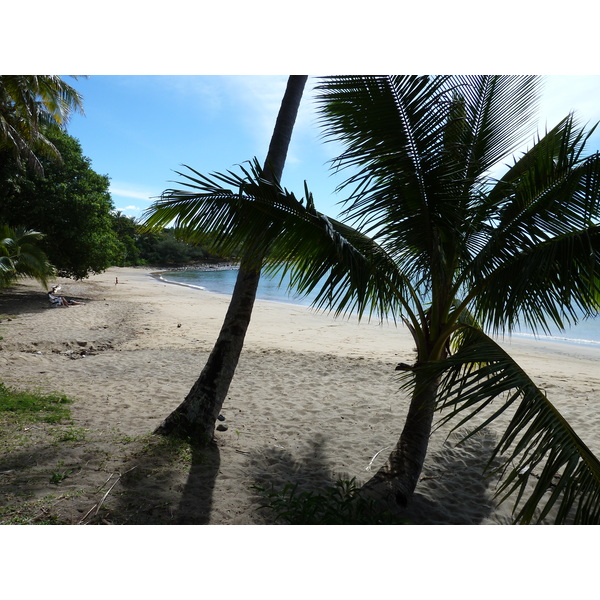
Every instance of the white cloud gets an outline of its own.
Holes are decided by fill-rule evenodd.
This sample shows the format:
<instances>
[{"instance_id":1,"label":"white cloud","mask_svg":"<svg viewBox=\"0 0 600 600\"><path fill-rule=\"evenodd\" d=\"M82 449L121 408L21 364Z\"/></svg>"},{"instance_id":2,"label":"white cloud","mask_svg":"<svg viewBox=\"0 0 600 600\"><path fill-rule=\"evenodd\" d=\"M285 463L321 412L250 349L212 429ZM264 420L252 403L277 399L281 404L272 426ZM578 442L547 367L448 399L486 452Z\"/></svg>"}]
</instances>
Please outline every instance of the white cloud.
<instances>
[{"instance_id":1,"label":"white cloud","mask_svg":"<svg viewBox=\"0 0 600 600\"><path fill-rule=\"evenodd\" d=\"M152 197L157 195L146 192L138 190L131 190L120 188L115 188L111 186L110 191L111 195L121 197L132 198L149 201L150 201Z\"/></svg>"},{"instance_id":2,"label":"white cloud","mask_svg":"<svg viewBox=\"0 0 600 600\"><path fill-rule=\"evenodd\" d=\"M190 106L194 106L205 115L209 115L216 120L233 112L236 119L236 126L241 126L241 133L250 138L253 155L263 159L266 154L288 79L288 75L214 75L212 76L163 76L144 79L144 86L149 83L169 92L174 108L180 102L188 111ZM323 163L332 156L329 148L322 144L319 139L320 132L316 124L316 116L313 87L317 81L310 76L303 95L294 129L292 143L288 157L290 163L296 162L301 163L303 151L310 145L313 153L316 146L323 155Z\"/></svg>"},{"instance_id":3,"label":"white cloud","mask_svg":"<svg viewBox=\"0 0 600 600\"><path fill-rule=\"evenodd\" d=\"M258 146L256 156L263 156L266 152L273 130L280 105L285 91L287 76L232 76L221 78L227 92L233 102L242 106L240 113L243 117L244 124L249 132L256 139Z\"/></svg>"},{"instance_id":4,"label":"white cloud","mask_svg":"<svg viewBox=\"0 0 600 600\"><path fill-rule=\"evenodd\" d=\"M244 115L244 125L255 140L256 146L255 155L262 159L266 155L277 117L286 88L288 79L287 75L281 76L238 76L224 77L228 87L228 95L243 105L240 112ZM294 126L292 141L287 159L290 164L302 164L302 157L308 146L313 154L317 150L322 156L324 162L333 156L332 149L321 143L320 137L321 132L317 125L317 116L314 99L315 95L314 88L316 80L309 76L303 94Z\"/></svg>"},{"instance_id":5,"label":"white cloud","mask_svg":"<svg viewBox=\"0 0 600 600\"><path fill-rule=\"evenodd\" d=\"M130 205L123 207L117 207L112 211L115 213L119 213L125 216L130 217L140 218L143 211L143 209L137 206Z\"/></svg>"}]
</instances>

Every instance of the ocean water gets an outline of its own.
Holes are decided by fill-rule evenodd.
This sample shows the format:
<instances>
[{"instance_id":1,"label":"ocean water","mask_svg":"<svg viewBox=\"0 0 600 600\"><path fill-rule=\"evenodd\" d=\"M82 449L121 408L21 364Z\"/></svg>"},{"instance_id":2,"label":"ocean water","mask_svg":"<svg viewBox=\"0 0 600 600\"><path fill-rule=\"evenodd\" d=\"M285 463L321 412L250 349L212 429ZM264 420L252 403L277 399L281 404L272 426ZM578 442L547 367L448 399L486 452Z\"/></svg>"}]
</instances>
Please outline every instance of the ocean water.
<instances>
[{"instance_id":1,"label":"ocean water","mask_svg":"<svg viewBox=\"0 0 600 600\"><path fill-rule=\"evenodd\" d=\"M225 295L232 295L238 271L234 269L221 270L215 269L206 271L178 271L161 273L161 278L165 281ZM517 337L536 339L562 344L567 344L600 348L600 317L585 320L562 332L554 331L549 335L540 335L534 336L531 332L524 329L512 335ZM262 274L257 291L257 299L278 302L288 303L305 306L310 306L315 298L315 294L304 296L287 292L287 284L289 280L285 276L280 286L281 276L269 277Z\"/></svg>"},{"instance_id":2,"label":"ocean water","mask_svg":"<svg viewBox=\"0 0 600 600\"><path fill-rule=\"evenodd\" d=\"M227 269L223 270L215 269L206 271L178 271L161 273L161 278L166 281L181 284L198 289L231 296L233 291L238 273L237 269ZM316 294L304 297L297 294L287 294L287 287L290 278L285 277L281 287L279 284L282 277L271 277L262 273L257 291L257 299L271 301L287 303L306 306L310 306Z\"/></svg>"}]
</instances>

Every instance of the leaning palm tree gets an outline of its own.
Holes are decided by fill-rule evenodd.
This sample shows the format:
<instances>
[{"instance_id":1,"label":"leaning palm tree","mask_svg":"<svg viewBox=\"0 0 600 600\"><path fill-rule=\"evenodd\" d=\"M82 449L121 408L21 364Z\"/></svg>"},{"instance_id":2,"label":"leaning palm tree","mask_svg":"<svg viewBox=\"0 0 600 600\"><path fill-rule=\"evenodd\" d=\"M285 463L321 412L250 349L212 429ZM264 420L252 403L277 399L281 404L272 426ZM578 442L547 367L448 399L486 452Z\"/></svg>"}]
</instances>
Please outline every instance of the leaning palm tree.
<instances>
[{"instance_id":1,"label":"leaning palm tree","mask_svg":"<svg viewBox=\"0 0 600 600\"><path fill-rule=\"evenodd\" d=\"M31 277L37 279L46 289L48 280L55 271L44 252L37 247L37 243L44 235L40 233L22 228L13 229L5 225L0 225L0 287L6 287L22 277Z\"/></svg>"},{"instance_id":2,"label":"leaning palm tree","mask_svg":"<svg viewBox=\"0 0 600 600\"><path fill-rule=\"evenodd\" d=\"M81 95L77 91L58 76L42 75L0 75L0 148L6 147L19 159L24 158L30 167L38 174L43 175L43 168L37 154L60 160L60 154L54 145L43 133L43 126L53 124L64 127L73 111L83 112Z\"/></svg>"},{"instance_id":3,"label":"leaning palm tree","mask_svg":"<svg viewBox=\"0 0 600 600\"><path fill-rule=\"evenodd\" d=\"M315 306L339 313L354 311L361 317L392 318L406 326L415 340L416 361L398 366L411 399L403 431L387 461L361 490L395 506L407 504L417 486L437 410L457 428L472 423L472 435L505 413L510 419L488 465L500 476L499 498L514 497L515 521L525 523L544 519L554 507L555 522L600 522L600 463L529 376L495 340L524 324L539 332L561 329L597 312L600 306L600 155L584 153L591 132L578 127L572 114L542 136L532 138L540 78L504 76L426 77L326 77L318 88L321 116L327 138L341 141L345 149L333 165L353 172L341 188L350 190L341 222L318 212L307 188L303 200L261 178L256 163L238 173L202 175L194 171L184 175L186 188L167 193L156 208L176 219L178 227L192 239L209 242L215 250L251 243L268 222L271 233L268 269L284 268L299 292L317 291ZM514 152L529 140L531 148L513 159Z\"/></svg>"},{"instance_id":4,"label":"leaning palm tree","mask_svg":"<svg viewBox=\"0 0 600 600\"><path fill-rule=\"evenodd\" d=\"M217 340L200 375L183 401L156 429L155 433L193 439L198 445L206 445L212 441L215 425L235 373L251 318L262 266L262 262L270 242L269 223L264 223L263 230L244 248L232 297ZM308 77L304 75L291 75L288 80L264 164L259 176L267 183L277 185L281 179L294 126L306 82ZM147 210L146 227L163 227L171 221L170 212L156 209L156 205ZM179 232L186 239L193 241L194 232Z\"/></svg>"}]
</instances>

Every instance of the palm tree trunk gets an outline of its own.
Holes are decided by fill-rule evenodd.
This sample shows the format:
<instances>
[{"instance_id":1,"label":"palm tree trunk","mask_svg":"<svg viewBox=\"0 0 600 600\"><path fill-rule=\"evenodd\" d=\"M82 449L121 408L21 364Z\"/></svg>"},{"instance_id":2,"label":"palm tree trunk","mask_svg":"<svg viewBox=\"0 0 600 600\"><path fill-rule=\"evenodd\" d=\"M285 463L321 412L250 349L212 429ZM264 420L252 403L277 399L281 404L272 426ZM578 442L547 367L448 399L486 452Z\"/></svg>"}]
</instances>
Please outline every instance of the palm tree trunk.
<instances>
[{"instance_id":1,"label":"palm tree trunk","mask_svg":"<svg viewBox=\"0 0 600 600\"><path fill-rule=\"evenodd\" d=\"M412 496L418 483L426 455L432 427L436 396L439 384L438 380L431 381L427 379L417 371L415 375L415 387L402 433L387 461L370 480L366 482L361 489L362 493L388 504L404 507Z\"/></svg>"},{"instance_id":2,"label":"palm tree trunk","mask_svg":"<svg viewBox=\"0 0 600 600\"><path fill-rule=\"evenodd\" d=\"M263 256L243 256L229 307L217 340L200 376L181 405L167 417L154 432L160 434L192 438L200 444L208 444L212 439L215 425L235 372L251 317L258 284ZM274 183L280 181L284 166L291 137L307 76L290 76L277 119L263 169L263 176Z\"/></svg>"}]
</instances>

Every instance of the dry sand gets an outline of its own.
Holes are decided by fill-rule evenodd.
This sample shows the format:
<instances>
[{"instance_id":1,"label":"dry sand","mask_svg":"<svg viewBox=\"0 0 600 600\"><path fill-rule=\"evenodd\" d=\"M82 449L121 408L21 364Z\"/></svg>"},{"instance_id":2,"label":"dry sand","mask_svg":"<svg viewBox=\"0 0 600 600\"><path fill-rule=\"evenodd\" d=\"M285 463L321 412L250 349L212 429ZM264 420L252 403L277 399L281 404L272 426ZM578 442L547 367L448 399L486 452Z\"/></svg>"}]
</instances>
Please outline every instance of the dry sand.
<instances>
[{"instance_id":1,"label":"dry sand","mask_svg":"<svg viewBox=\"0 0 600 600\"><path fill-rule=\"evenodd\" d=\"M295 481L304 487L318 487L341 476L364 480L383 463L400 432L407 405L406 395L399 392L395 364L413 361L413 343L405 328L332 317L300 306L257 301L237 372L222 410L229 430L216 433L217 447L210 458L192 455L190 469L172 468L162 460L159 443L148 442L149 434L183 399L198 376L219 331L228 303L228 297L158 281L146 269L112 268L83 282L60 280L65 296L84 298L86 305L51 309L39 283L25 281L0 294L0 315L13 315L12 320L0 322L0 380L10 386L64 393L75 400L72 406L74 442L59 444L41 439L26 452L1 456L0 479L5 494L2 504L55 496L51 509L61 522L76 523L101 499L112 482L117 482L101 507L105 522L164 523L251 524L267 522L253 485ZM490 429L464 446L456 446L457 437L444 428L433 433L428 458L408 516L414 524L509 524L511 504L498 505L493 498L495 482L480 475L499 430ZM513 341L507 347L562 412L593 451L600 453L600 415L594 404L600 385L597 350L525 341ZM59 468L70 474L59 486L50 484L47 475ZM22 434L36 436L34 429Z\"/></svg>"}]
</instances>

